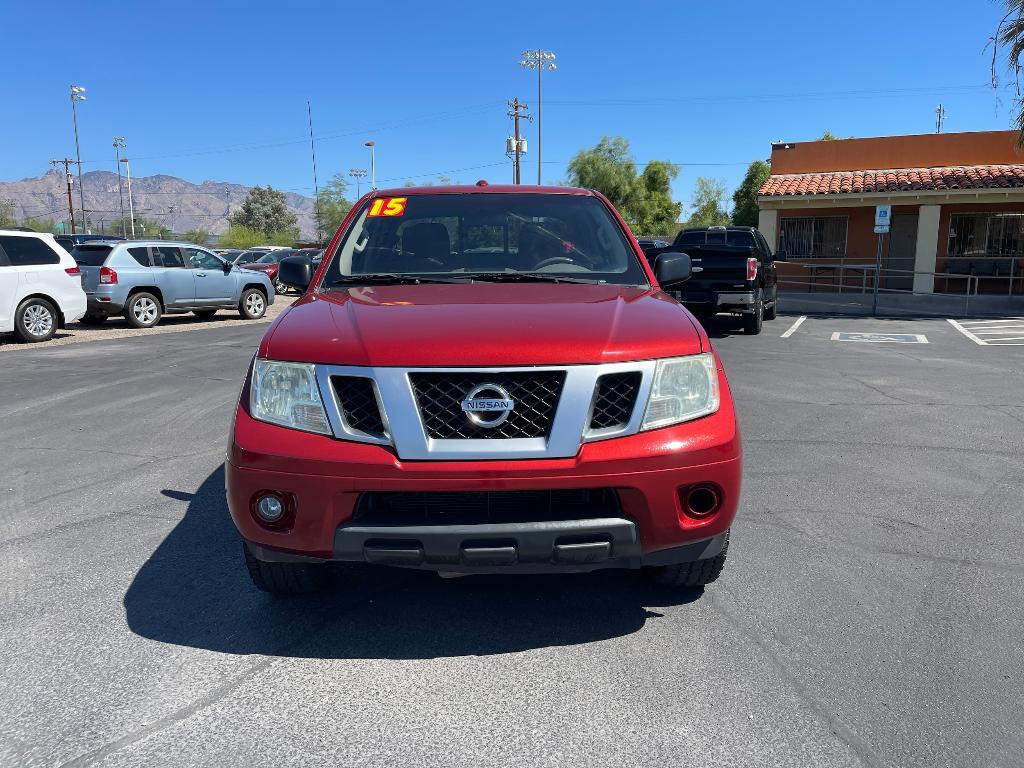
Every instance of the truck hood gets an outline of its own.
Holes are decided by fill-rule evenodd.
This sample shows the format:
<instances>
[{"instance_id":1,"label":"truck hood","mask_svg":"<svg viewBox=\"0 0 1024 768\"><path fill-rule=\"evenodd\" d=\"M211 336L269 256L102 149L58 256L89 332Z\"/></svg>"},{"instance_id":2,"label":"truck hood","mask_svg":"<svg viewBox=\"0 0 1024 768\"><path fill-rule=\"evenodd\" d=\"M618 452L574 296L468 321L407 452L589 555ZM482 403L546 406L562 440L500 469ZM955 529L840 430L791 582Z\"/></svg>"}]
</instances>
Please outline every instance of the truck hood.
<instances>
[{"instance_id":1,"label":"truck hood","mask_svg":"<svg viewBox=\"0 0 1024 768\"><path fill-rule=\"evenodd\" d=\"M673 299L660 291L611 285L474 283L359 287L305 295L277 319L260 345L259 356L276 360L344 365L404 367L515 366L599 363L637 360L701 353L703 340L688 312Z\"/></svg>"}]
</instances>

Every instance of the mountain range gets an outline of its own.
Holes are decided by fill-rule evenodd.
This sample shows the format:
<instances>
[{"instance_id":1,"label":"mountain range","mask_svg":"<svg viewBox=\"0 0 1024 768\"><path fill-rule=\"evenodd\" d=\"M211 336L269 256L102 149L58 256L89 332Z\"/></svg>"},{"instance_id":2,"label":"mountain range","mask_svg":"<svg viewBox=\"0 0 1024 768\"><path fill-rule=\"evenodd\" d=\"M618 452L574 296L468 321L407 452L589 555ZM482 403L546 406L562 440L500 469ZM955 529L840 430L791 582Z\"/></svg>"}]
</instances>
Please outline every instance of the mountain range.
<instances>
[{"instance_id":1,"label":"mountain range","mask_svg":"<svg viewBox=\"0 0 1024 768\"><path fill-rule=\"evenodd\" d=\"M241 206L251 187L221 181L207 181L197 184L173 176L161 175L132 178L132 196L136 217L159 222L177 234L200 228L214 234L222 234L228 228L228 216ZM14 181L0 181L0 202L12 201L14 218L19 221L26 218L51 219L59 222L68 220L67 188L62 170L52 169L41 176ZM84 204L93 232L108 227L121 216L117 174L106 171L91 171L83 174ZM302 238L314 236L314 198L291 192L284 192L287 206L297 217ZM75 176L72 190L76 219L80 221L78 180ZM126 179L122 177L125 217L129 210Z\"/></svg>"}]
</instances>

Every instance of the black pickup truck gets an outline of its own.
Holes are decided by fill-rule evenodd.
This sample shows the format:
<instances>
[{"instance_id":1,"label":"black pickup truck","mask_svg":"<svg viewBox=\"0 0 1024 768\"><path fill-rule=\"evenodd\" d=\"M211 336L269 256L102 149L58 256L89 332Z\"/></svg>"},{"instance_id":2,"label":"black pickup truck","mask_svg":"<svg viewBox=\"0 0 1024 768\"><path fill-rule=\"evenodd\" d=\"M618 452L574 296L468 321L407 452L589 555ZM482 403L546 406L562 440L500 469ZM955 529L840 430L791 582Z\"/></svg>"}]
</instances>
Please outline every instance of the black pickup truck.
<instances>
[{"instance_id":1,"label":"black pickup truck","mask_svg":"<svg viewBox=\"0 0 1024 768\"><path fill-rule=\"evenodd\" d=\"M773 320L777 311L777 278L775 262L786 260L782 251L773 254L764 236L755 227L715 226L683 229L669 246L641 246L652 266L661 253L680 252L690 255L693 267L693 277L669 292L702 320L721 312L742 315L745 333L760 334L763 319Z\"/></svg>"}]
</instances>

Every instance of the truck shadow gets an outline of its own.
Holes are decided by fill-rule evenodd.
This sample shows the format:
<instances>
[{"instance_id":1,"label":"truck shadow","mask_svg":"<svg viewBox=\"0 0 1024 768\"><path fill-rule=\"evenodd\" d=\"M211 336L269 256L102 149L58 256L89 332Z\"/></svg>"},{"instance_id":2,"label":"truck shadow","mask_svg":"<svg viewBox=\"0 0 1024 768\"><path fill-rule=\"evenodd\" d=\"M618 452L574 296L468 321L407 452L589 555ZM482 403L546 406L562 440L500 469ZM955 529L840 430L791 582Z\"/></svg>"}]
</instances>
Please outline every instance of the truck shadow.
<instances>
[{"instance_id":1,"label":"truck shadow","mask_svg":"<svg viewBox=\"0 0 1024 768\"><path fill-rule=\"evenodd\" d=\"M123 599L127 623L134 633L157 641L225 653L318 658L379 658L404 659L501 654L538 648L588 643L631 634L662 615L652 608L689 603L701 597L702 590L663 590L646 584L637 573L622 571L560 576L477 576L448 580L433 573L381 568L338 568L333 589L325 594L279 599L257 591L250 582L243 563L239 539L227 511L224 490L224 472L221 466L192 494L176 490L163 490L164 496L189 502L187 513L137 573Z\"/></svg>"}]
</instances>

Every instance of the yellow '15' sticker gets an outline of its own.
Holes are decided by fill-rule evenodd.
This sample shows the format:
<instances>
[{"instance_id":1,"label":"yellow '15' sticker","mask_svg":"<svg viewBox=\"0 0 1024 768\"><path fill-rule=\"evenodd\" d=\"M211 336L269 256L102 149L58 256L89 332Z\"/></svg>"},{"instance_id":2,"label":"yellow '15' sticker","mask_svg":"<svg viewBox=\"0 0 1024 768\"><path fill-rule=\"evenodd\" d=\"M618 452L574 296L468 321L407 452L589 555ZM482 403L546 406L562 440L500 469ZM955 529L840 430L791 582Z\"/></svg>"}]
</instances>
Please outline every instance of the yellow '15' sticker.
<instances>
[{"instance_id":1,"label":"yellow '15' sticker","mask_svg":"<svg viewBox=\"0 0 1024 768\"><path fill-rule=\"evenodd\" d=\"M406 197L398 197L394 198L377 198L372 204L368 213L368 217L376 217L380 216L391 217L401 216L404 212L407 199Z\"/></svg>"}]
</instances>

